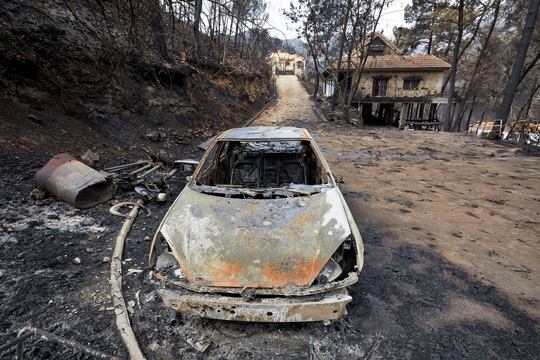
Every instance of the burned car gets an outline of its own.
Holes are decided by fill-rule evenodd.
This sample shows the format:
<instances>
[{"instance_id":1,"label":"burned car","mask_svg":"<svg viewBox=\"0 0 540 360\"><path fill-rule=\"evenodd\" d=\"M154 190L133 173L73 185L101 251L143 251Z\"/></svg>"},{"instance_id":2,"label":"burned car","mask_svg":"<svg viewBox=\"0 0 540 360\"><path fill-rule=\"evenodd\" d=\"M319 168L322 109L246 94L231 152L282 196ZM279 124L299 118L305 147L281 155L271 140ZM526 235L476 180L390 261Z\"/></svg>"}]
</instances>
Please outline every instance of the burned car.
<instances>
[{"instance_id":1,"label":"burned car","mask_svg":"<svg viewBox=\"0 0 540 360\"><path fill-rule=\"evenodd\" d=\"M353 300L345 288L356 282L363 263L363 244L357 227L325 159L309 133L304 129L288 127L249 127L230 130L217 137L210 146L185 187L166 214L153 239L150 255L150 264L163 285L158 291L166 306L185 314L225 320L276 322L326 321L346 316L346 304Z\"/></svg>"}]
</instances>

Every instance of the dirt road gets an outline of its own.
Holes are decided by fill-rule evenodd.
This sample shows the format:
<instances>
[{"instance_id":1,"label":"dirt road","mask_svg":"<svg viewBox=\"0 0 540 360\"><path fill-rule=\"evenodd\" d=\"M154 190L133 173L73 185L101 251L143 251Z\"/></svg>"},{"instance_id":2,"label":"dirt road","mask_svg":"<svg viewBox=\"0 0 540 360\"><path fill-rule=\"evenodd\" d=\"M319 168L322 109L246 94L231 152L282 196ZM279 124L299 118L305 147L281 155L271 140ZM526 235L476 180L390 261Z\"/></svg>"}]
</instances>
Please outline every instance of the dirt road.
<instances>
[{"instance_id":1,"label":"dirt road","mask_svg":"<svg viewBox=\"0 0 540 360\"><path fill-rule=\"evenodd\" d=\"M325 325L321 323L267 324L216 321L185 316L174 329L169 322L169 312L154 291L159 285L148 267L149 240L170 204L146 203L152 215L138 217L127 239L124 254L124 296L133 311L129 316L146 359L365 359L372 349L371 359L537 359L540 352L539 265L540 157L515 148L465 135L380 128L359 129L326 122L313 111L314 104L294 77L278 78L279 97L252 125L283 125L307 127L316 137L336 175L345 177L342 189L361 231L366 249L366 261L358 283L349 289L354 301L348 305L348 317ZM28 196L33 187L33 174L47 161L46 155L0 153L0 200L0 328L0 334L15 333L28 324L123 358L128 356L116 329L108 282L111 251L124 219L109 215L110 203L82 211L51 197L38 202ZM72 350L35 338L25 341L25 359L64 359L77 356ZM171 200L182 190L186 173L170 178ZM187 146L185 156L202 155L193 144ZM132 191L117 194L119 201L134 200ZM107 159L107 166L138 159ZM189 343L210 343L203 353ZM15 350L0 353L0 359L13 359Z\"/></svg>"}]
</instances>

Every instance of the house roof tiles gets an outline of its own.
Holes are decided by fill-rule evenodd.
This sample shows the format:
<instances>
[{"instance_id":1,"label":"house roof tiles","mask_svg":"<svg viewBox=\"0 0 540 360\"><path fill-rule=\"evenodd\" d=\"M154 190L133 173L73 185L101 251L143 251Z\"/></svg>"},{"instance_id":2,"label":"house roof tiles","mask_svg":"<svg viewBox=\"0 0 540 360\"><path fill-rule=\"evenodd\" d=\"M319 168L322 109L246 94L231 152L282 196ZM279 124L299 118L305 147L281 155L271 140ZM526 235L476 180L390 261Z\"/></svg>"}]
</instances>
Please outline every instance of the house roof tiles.
<instances>
[{"instance_id":1,"label":"house roof tiles","mask_svg":"<svg viewBox=\"0 0 540 360\"><path fill-rule=\"evenodd\" d=\"M370 71L407 70L411 71L420 70L424 71L435 70L447 70L451 68L450 64L442 60L431 54L427 55L392 55L370 56L367 59L365 65L364 70ZM355 65L359 63L359 59L352 59Z\"/></svg>"}]
</instances>

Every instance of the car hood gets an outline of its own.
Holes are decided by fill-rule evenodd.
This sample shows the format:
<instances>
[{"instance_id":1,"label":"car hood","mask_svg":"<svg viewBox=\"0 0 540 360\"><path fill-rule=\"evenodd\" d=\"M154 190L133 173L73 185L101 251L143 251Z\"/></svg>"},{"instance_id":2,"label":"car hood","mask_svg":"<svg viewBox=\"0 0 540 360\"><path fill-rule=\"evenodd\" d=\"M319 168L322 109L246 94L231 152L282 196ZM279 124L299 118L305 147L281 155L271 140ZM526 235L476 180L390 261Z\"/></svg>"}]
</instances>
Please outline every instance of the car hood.
<instances>
[{"instance_id":1,"label":"car hood","mask_svg":"<svg viewBox=\"0 0 540 360\"><path fill-rule=\"evenodd\" d=\"M310 196L275 199L245 199L229 198L202 193L186 187L170 208L159 229L190 282L201 285L232 287L273 287L310 285L332 255L351 232L337 187Z\"/></svg>"}]
</instances>

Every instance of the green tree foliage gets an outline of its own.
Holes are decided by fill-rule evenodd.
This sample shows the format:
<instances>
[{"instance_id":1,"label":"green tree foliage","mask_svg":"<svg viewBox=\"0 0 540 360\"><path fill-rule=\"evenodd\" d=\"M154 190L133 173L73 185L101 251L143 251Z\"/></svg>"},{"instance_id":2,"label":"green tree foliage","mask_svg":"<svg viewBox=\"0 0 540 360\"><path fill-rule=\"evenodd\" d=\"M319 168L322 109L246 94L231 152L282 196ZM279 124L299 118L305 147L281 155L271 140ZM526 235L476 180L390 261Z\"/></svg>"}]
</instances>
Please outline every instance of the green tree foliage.
<instances>
[{"instance_id":1,"label":"green tree foliage","mask_svg":"<svg viewBox=\"0 0 540 360\"><path fill-rule=\"evenodd\" d=\"M443 89L447 89L448 81L453 89L446 94L452 98L455 92L459 94L458 100L465 99L477 106L482 106L487 113L494 117L501 104L503 91L511 76L512 69L530 8L531 0L463 0L463 9L461 39L459 49L455 46L460 36L459 18L460 0L414 0L412 4L406 8L405 19L411 26L407 28L394 29L395 34L399 32L401 36L400 43L406 52L414 54L431 53L453 64L453 69L445 78ZM524 93L519 98L529 98L530 91L536 91L535 79L539 76L536 65L540 57L540 38L537 23L536 30L532 32L530 45L522 63L514 73L517 84L507 97L514 98L515 94ZM461 101L454 115L447 112L447 129L457 130L461 127L466 107L465 102ZM520 111L524 104L522 100L520 106L514 113L526 114L530 111ZM451 76L454 72L458 86L452 86ZM525 102L532 104L533 100Z\"/></svg>"},{"instance_id":2,"label":"green tree foliage","mask_svg":"<svg viewBox=\"0 0 540 360\"><path fill-rule=\"evenodd\" d=\"M459 32L458 26L459 20L459 12L460 4L459 0L453 1L413 0L412 5L407 5L405 9L404 20L413 26L409 28L402 28L400 41L400 45L404 52L411 54L421 53L432 54L449 62L452 56L452 51ZM463 34L464 46L468 47L477 34L481 23L485 16L485 11L478 0L468 0L463 2ZM394 32L398 31L394 28Z\"/></svg>"}]
</instances>

